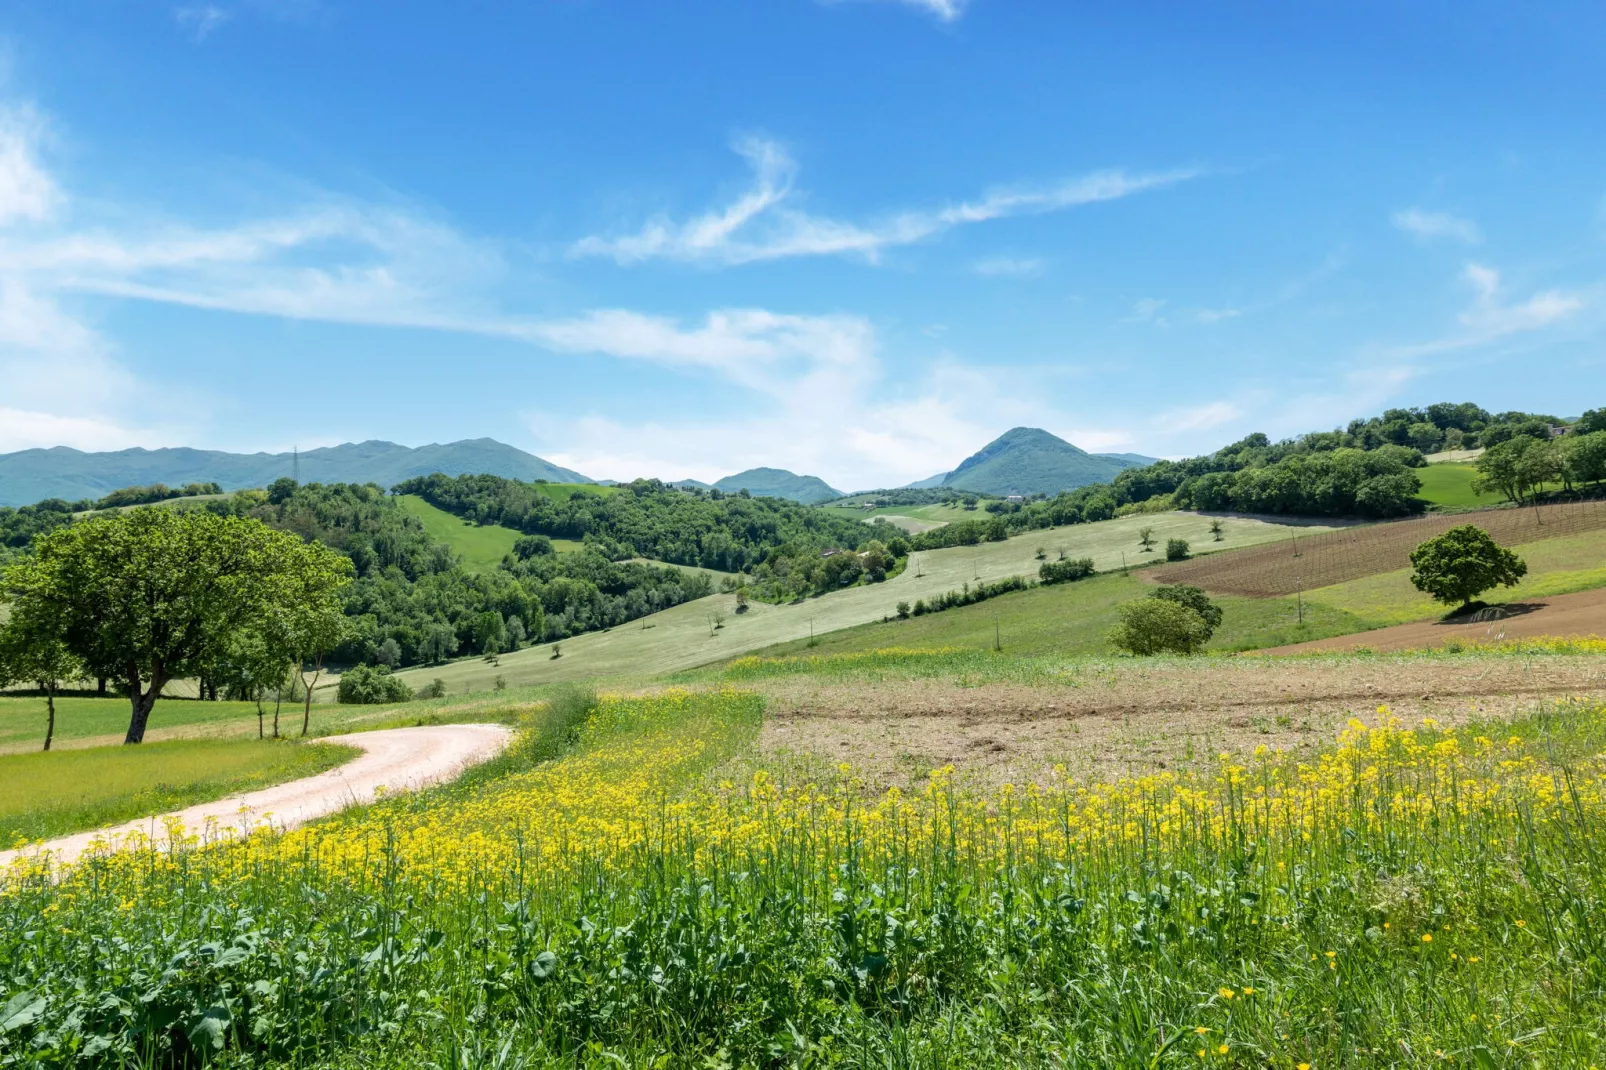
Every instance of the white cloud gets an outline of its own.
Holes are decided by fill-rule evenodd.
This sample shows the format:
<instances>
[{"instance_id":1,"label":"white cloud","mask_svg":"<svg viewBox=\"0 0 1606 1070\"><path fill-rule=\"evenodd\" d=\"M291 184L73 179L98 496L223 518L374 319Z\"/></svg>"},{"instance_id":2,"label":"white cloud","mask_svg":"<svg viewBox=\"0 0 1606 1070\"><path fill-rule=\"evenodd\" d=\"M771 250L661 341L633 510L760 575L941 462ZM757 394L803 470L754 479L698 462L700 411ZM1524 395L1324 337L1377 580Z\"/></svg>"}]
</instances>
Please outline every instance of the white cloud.
<instances>
[{"instance_id":1,"label":"white cloud","mask_svg":"<svg viewBox=\"0 0 1606 1070\"><path fill-rule=\"evenodd\" d=\"M176 21L184 29L198 42L203 41L213 32L230 19L230 13L212 4L196 4L177 8L174 13Z\"/></svg>"},{"instance_id":2,"label":"white cloud","mask_svg":"<svg viewBox=\"0 0 1606 1070\"><path fill-rule=\"evenodd\" d=\"M1492 340L1514 333L1545 328L1584 308L1584 302L1578 294L1553 290L1537 293L1518 304L1505 304L1500 301L1501 280L1498 270L1476 263L1469 263L1464 270L1464 278L1478 291L1474 306L1462 314L1461 319L1473 338L1483 341Z\"/></svg>"},{"instance_id":3,"label":"white cloud","mask_svg":"<svg viewBox=\"0 0 1606 1070\"><path fill-rule=\"evenodd\" d=\"M961 16L968 5L968 0L895 0L897 2L924 10L945 22L957 21Z\"/></svg>"},{"instance_id":4,"label":"white cloud","mask_svg":"<svg viewBox=\"0 0 1606 1070\"><path fill-rule=\"evenodd\" d=\"M745 138L733 146L753 170L752 186L728 204L679 223L667 218L652 219L635 232L613 237L589 236L571 245L570 254L577 257L606 257L625 265L658 258L694 263L734 265L799 256L856 255L874 263L885 249L916 243L953 228L1013 216L1046 213L1127 196L1180 183L1202 175L1200 168L1135 174L1117 170L1099 171L1048 186L997 188L977 199L932 209L903 211L866 223L848 222L811 214L792 205L796 164L779 143L763 138Z\"/></svg>"},{"instance_id":5,"label":"white cloud","mask_svg":"<svg viewBox=\"0 0 1606 1070\"><path fill-rule=\"evenodd\" d=\"M972 270L975 274L987 277L1003 276L1028 278L1040 276L1047 268L1046 260L1039 258L1016 258L1003 256L980 259L973 263Z\"/></svg>"},{"instance_id":6,"label":"white cloud","mask_svg":"<svg viewBox=\"0 0 1606 1070\"><path fill-rule=\"evenodd\" d=\"M1238 403L1226 401L1216 401L1193 406L1172 409L1162 413L1157 422L1171 432L1193 432L1213 430L1238 420L1246 413Z\"/></svg>"},{"instance_id":7,"label":"white cloud","mask_svg":"<svg viewBox=\"0 0 1606 1070\"><path fill-rule=\"evenodd\" d=\"M1201 309L1195 314L1199 323L1207 325L1242 316L1241 310L1232 308L1224 308L1222 309Z\"/></svg>"},{"instance_id":8,"label":"white cloud","mask_svg":"<svg viewBox=\"0 0 1606 1070\"><path fill-rule=\"evenodd\" d=\"M49 218L58 206L61 193L37 159L37 146L43 135L43 124L31 108L0 108L0 226L22 221L40 222Z\"/></svg>"},{"instance_id":9,"label":"white cloud","mask_svg":"<svg viewBox=\"0 0 1606 1070\"><path fill-rule=\"evenodd\" d=\"M1398 229L1422 239L1450 238L1468 244L1479 244L1482 239L1480 230L1473 221L1444 213L1429 212L1413 207L1396 212L1391 218L1392 224Z\"/></svg>"}]
</instances>

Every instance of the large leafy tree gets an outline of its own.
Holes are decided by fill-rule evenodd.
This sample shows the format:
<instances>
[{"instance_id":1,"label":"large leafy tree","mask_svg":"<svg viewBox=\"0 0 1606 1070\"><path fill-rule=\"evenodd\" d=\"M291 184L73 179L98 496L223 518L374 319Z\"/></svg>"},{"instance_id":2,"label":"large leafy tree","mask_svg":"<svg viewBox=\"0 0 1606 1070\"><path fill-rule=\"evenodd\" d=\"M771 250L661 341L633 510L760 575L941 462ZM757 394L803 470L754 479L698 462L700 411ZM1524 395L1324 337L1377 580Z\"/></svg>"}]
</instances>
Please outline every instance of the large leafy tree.
<instances>
[{"instance_id":1,"label":"large leafy tree","mask_svg":"<svg viewBox=\"0 0 1606 1070\"><path fill-rule=\"evenodd\" d=\"M125 743L142 742L152 709L166 682L213 668L242 633L256 627L296 655L308 649L305 622L331 607L338 617L337 589L349 580L350 561L329 549L250 519L160 508L145 508L118 515L98 516L37 538L32 555L7 569L3 583L18 611L48 627L93 674L119 680L129 696L132 710Z\"/></svg>"},{"instance_id":2,"label":"large leafy tree","mask_svg":"<svg viewBox=\"0 0 1606 1070\"><path fill-rule=\"evenodd\" d=\"M1412 583L1443 604L1465 606L1482 593L1499 585L1514 586L1526 573L1526 563L1514 552L1499 546L1487 532L1475 525L1468 524L1456 527L1422 543L1411 553Z\"/></svg>"}]
</instances>

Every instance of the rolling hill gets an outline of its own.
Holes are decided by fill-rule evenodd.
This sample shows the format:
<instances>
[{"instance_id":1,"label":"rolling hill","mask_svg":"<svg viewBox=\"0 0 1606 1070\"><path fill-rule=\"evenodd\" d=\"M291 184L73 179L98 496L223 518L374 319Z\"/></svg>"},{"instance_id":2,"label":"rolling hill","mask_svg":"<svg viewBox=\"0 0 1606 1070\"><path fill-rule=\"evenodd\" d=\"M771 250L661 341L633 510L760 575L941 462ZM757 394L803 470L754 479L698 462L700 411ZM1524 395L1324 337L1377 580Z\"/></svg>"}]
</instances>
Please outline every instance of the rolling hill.
<instances>
[{"instance_id":1,"label":"rolling hill","mask_svg":"<svg viewBox=\"0 0 1606 1070\"><path fill-rule=\"evenodd\" d=\"M54 497L72 500L101 497L113 489L161 482L170 485L215 481L228 490L262 486L278 478L291 475L298 462L291 454L241 454L187 448L133 449L92 454L62 446L0 454L0 505L16 506ZM298 454L301 482L371 482L387 487L412 477L437 472L448 474L490 473L527 481L590 482L586 477L489 438L412 447L377 440L313 449Z\"/></svg>"},{"instance_id":2,"label":"rolling hill","mask_svg":"<svg viewBox=\"0 0 1606 1070\"><path fill-rule=\"evenodd\" d=\"M1041 429L1018 427L1007 432L967 459L944 477L940 485L992 494L1053 494L1095 483L1109 482L1122 469L1149 462L1135 454L1093 455Z\"/></svg>"},{"instance_id":3,"label":"rolling hill","mask_svg":"<svg viewBox=\"0 0 1606 1070\"><path fill-rule=\"evenodd\" d=\"M787 499L805 504L810 504L842 497L842 493L815 476L799 475L786 470L760 467L748 470L718 480L712 487L726 493L734 493L745 489L752 495Z\"/></svg>"}]
</instances>

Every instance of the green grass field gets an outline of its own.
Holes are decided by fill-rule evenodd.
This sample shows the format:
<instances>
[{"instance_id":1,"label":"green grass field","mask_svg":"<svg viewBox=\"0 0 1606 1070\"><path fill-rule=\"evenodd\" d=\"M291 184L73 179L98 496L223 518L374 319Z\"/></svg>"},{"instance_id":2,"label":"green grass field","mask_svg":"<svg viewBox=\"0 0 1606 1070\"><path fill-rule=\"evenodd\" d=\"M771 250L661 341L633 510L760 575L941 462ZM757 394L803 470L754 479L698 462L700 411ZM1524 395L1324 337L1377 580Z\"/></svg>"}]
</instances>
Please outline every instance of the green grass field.
<instances>
[{"instance_id":1,"label":"green grass field","mask_svg":"<svg viewBox=\"0 0 1606 1070\"><path fill-rule=\"evenodd\" d=\"M616 493L617 488L596 484L539 483L530 485L537 493L555 501L568 501L574 492L606 496Z\"/></svg>"},{"instance_id":2,"label":"green grass field","mask_svg":"<svg viewBox=\"0 0 1606 1070\"><path fill-rule=\"evenodd\" d=\"M1439 463L1415 470L1423 486L1418 496L1437 508L1468 508L1495 504L1500 499L1498 494L1477 495L1472 489L1472 480L1478 473L1474 465L1462 463Z\"/></svg>"},{"instance_id":3,"label":"green grass field","mask_svg":"<svg viewBox=\"0 0 1606 1070\"><path fill-rule=\"evenodd\" d=\"M795 639L754 652L761 656L848 653L891 647L990 649L997 640L1006 652L1022 654L1104 654L1110 651L1106 636L1117 621L1118 604L1147 595L1154 586L1129 575L1114 572L1078 582L1008 594L985 602L911 619L868 623L804 639ZM1308 591L1301 600L1291 597L1259 599L1225 596L1216 600L1223 610L1223 621L1208 645L1213 650L1250 650L1348 634L1442 615L1446 610L1410 585L1408 569ZM1529 575L1515 588L1502 588L1485 596L1487 602L1508 602L1606 586L1606 551L1597 532L1514 547L1529 565Z\"/></svg>"},{"instance_id":4,"label":"green grass field","mask_svg":"<svg viewBox=\"0 0 1606 1070\"><path fill-rule=\"evenodd\" d=\"M107 747L0 756L0 848L10 848L20 840L37 840L92 829L219 799L233 794L318 774L356 757L357 749L342 744L246 740L192 740L148 743L135 747Z\"/></svg>"},{"instance_id":5,"label":"green grass field","mask_svg":"<svg viewBox=\"0 0 1606 1070\"><path fill-rule=\"evenodd\" d=\"M515 685L590 678L638 678L689 668L784 643L870 623L895 613L896 602L929 598L977 581L995 581L1017 575L1035 577L1039 568L1038 549L1051 561L1063 550L1067 557L1091 557L1101 572L1152 561L1162 556L1156 551L1144 553L1138 543L1138 531L1152 527L1158 548L1173 536L1190 540L1196 551L1226 550L1328 529L1320 526L1290 526L1248 519L1228 519L1223 543L1211 542L1208 519L1195 514L1175 512L1030 532L1002 542L918 552L903 573L882 584L858 586L787 605L752 604L748 612L736 615L733 595L713 595L609 630L573 637L561 643L561 658L553 659L550 643L503 656L495 666L474 658L399 673L415 689L440 676L454 693L490 687L496 675ZM723 615L723 627L715 627L717 615Z\"/></svg>"},{"instance_id":6,"label":"green grass field","mask_svg":"<svg viewBox=\"0 0 1606 1070\"><path fill-rule=\"evenodd\" d=\"M924 527L944 524L962 520L987 519L991 516L981 508L967 510L961 505L953 503L935 503L924 505L890 506L869 510L848 506L823 506L822 510L842 517L870 521L877 517L885 517L894 522L898 518L907 518L919 522Z\"/></svg>"},{"instance_id":7,"label":"green grass field","mask_svg":"<svg viewBox=\"0 0 1606 1070\"><path fill-rule=\"evenodd\" d=\"M256 706L243 702L211 702L164 698L157 702L148 725L147 742L201 738L255 738L258 730ZM71 695L56 699L57 718L54 748L64 750L120 744L127 729L131 706L124 698ZM438 717L451 701L432 700L393 705L338 705L316 692L311 715L310 735L317 736L421 722L417 719ZM42 746L46 722L45 699L31 694L0 693L0 754L34 752ZM281 711L281 735L299 735L302 715L301 705L285 702ZM266 704L269 732L273 709L272 702ZM428 683L428 670L418 683Z\"/></svg>"},{"instance_id":8,"label":"green grass field","mask_svg":"<svg viewBox=\"0 0 1606 1070\"><path fill-rule=\"evenodd\" d=\"M484 572L496 570L505 555L511 552L514 543L521 537L521 533L510 528L474 525L432 505L419 496L403 495L396 499L404 511L420 520L431 539L449 545L461 558L465 569L472 572Z\"/></svg>"}]
</instances>

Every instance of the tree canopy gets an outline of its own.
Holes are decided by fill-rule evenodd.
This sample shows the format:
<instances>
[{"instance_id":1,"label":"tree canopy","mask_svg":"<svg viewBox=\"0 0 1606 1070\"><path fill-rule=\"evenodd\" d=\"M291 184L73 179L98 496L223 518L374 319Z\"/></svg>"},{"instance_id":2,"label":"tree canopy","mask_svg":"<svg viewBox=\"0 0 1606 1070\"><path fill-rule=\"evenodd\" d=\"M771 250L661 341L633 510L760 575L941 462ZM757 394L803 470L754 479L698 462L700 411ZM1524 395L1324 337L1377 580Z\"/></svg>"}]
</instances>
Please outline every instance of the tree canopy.
<instances>
[{"instance_id":1,"label":"tree canopy","mask_svg":"<svg viewBox=\"0 0 1606 1070\"><path fill-rule=\"evenodd\" d=\"M1463 606L1470 604L1478 595L1499 585L1513 586L1527 573L1526 564L1514 551L1500 547L1483 528L1468 524L1453 528L1420 544L1411 554L1412 584L1441 603Z\"/></svg>"},{"instance_id":2,"label":"tree canopy","mask_svg":"<svg viewBox=\"0 0 1606 1070\"><path fill-rule=\"evenodd\" d=\"M222 662L230 646L244 634L258 629L269 639L289 634L297 618L333 602L351 566L329 549L245 518L163 509L137 509L125 514L103 515L51 531L36 540L32 554L7 568L2 581L18 613L50 629L91 673L115 679L127 690L133 708L125 743L142 742L152 708L168 680L202 674Z\"/></svg>"}]
</instances>

